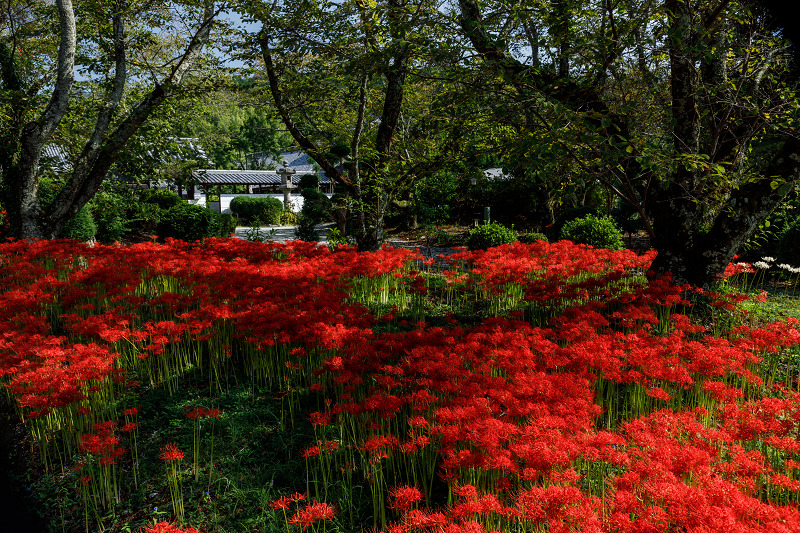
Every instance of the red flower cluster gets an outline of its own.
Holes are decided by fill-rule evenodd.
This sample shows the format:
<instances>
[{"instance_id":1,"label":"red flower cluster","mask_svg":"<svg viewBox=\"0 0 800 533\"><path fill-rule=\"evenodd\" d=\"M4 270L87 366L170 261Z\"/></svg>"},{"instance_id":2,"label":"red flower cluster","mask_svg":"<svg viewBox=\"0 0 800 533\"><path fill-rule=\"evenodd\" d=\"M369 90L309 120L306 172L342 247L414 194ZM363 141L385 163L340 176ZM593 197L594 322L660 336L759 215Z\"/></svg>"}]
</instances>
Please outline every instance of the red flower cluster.
<instances>
[{"instance_id":1,"label":"red flower cluster","mask_svg":"<svg viewBox=\"0 0 800 533\"><path fill-rule=\"evenodd\" d=\"M178 448L177 444L170 443L160 449L159 457L166 462L181 462L184 458L184 453Z\"/></svg>"},{"instance_id":2,"label":"red flower cluster","mask_svg":"<svg viewBox=\"0 0 800 533\"><path fill-rule=\"evenodd\" d=\"M124 455L128 451L124 448L119 446L121 439L113 434L116 427L115 422L102 422L94 425L93 432L81 435L78 446L79 449L97 458L101 464L111 464Z\"/></svg>"},{"instance_id":3,"label":"red flower cluster","mask_svg":"<svg viewBox=\"0 0 800 533\"><path fill-rule=\"evenodd\" d=\"M190 419L195 419L207 417L210 418L219 418L221 411L216 408L210 408L208 409L199 407L187 412L185 416Z\"/></svg>"},{"instance_id":4,"label":"red flower cluster","mask_svg":"<svg viewBox=\"0 0 800 533\"><path fill-rule=\"evenodd\" d=\"M165 521L163 521L147 526L143 526L143 533L199 533L196 529L189 527L180 527Z\"/></svg>"},{"instance_id":5,"label":"red flower cluster","mask_svg":"<svg viewBox=\"0 0 800 533\"><path fill-rule=\"evenodd\" d=\"M303 530L321 520L332 520L336 512L335 508L326 503L314 500L303 507L298 509L290 520L290 522L301 526Z\"/></svg>"}]
</instances>

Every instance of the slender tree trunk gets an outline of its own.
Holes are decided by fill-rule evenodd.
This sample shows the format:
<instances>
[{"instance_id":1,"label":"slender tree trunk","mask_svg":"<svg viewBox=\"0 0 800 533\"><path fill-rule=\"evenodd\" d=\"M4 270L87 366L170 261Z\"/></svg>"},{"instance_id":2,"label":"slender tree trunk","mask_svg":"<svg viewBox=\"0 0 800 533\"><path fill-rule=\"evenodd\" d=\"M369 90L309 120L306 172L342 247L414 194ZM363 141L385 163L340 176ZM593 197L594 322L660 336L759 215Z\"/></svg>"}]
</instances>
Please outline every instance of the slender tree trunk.
<instances>
[{"instance_id":1,"label":"slender tree trunk","mask_svg":"<svg viewBox=\"0 0 800 533\"><path fill-rule=\"evenodd\" d=\"M360 201L362 193L361 188L360 153L361 136L362 134L365 116L367 100L367 89L368 75L366 71L362 75L359 85L359 103L357 113L357 117L351 141L351 151L352 163L350 179L354 183L354 187L356 192L356 199ZM367 228L363 210L359 209L357 213L358 234L366 233ZM344 236L344 228L339 228Z\"/></svg>"},{"instance_id":2,"label":"slender tree trunk","mask_svg":"<svg viewBox=\"0 0 800 533\"><path fill-rule=\"evenodd\" d=\"M366 223L366 232L357 236L358 248L365 251L374 251L381 248L384 238L384 217L388 199L386 187L386 168L389 162L393 137L396 131L402 106L406 72L407 56L404 50L394 57L393 63L386 75L387 83L381 120L378 130L375 143L376 151L379 155L378 163L375 168L370 169L366 185L366 191L361 192L365 203L368 216Z\"/></svg>"}]
</instances>

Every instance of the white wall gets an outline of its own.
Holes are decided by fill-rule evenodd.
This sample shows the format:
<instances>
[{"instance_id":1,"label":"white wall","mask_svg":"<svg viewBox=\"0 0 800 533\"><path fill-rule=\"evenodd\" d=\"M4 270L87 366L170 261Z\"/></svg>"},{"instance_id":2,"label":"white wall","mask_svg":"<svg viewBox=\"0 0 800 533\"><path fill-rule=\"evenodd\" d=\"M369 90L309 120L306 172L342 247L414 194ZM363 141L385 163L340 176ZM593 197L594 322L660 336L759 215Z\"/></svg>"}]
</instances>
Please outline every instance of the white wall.
<instances>
[{"instance_id":1,"label":"white wall","mask_svg":"<svg viewBox=\"0 0 800 533\"><path fill-rule=\"evenodd\" d=\"M221 213L233 213L230 209L230 204L232 199L238 196L244 196L260 198L269 197L275 198L283 203L284 196L282 193L276 194L229 194L223 193L221 196ZM291 194L292 212L299 212L303 204L303 197L299 194ZM187 200L193 204L206 206L206 195L197 192L194 200ZM214 211L218 210L219 202L211 202L208 207ZM331 198L333 194L326 193L327 198Z\"/></svg>"}]
</instances>

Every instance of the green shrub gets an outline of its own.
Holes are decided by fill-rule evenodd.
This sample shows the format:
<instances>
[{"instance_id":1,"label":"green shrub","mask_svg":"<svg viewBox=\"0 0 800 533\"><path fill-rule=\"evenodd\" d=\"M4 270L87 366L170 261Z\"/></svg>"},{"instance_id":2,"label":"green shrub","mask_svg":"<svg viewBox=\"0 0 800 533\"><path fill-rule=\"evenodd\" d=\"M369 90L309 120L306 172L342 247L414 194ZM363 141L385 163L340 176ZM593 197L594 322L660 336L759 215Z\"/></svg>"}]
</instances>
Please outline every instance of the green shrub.
<instances>
[{"instance_id":1,"label":"green shrub","mask_svg":"<svg viewBox=\"0 0 800 533\"><path fill-rule=\"evenodd\" d=\"M586 217L587 215L602 216L596 207L588 206L578 206L580 207L569 208L562 210L556 215L552 226L547 229L547 234L550 239L556 240L560 238L561 231L565 224L573 220Z\"/></svg>"},{"instance_id":2,"label":"green shrub","mask_svg":"<svg viewBox=\"0 0 800 533\"><path fill-rule=\"evenodd\" d=\"M547 236L541 233L533 232L535 233L529 233L520 235L518 239L521 243L530 244L539 241L549 242Z\"/></svg>"},{"instance_id":3,"label":"green shrub","mask_svg":"<svg viewBox=\"0 0 800 533\"><path fill-rule=\"evenodd\" d=\"M157 203L133 202L128 206L127 213L127 230L126 237L131 238L135 241L146 240L152 235L158 233L159 225L167 210L163 208Z\"/></svg>"},{"instance_id":4,"label":"green shrub","mask_svg":"<svg viewBox=\"0 0 800 533\"><path fill-rule=\"evenodd\" d=\"M318 241L319 237L315 228L319 224L331 217L331 202L326 195L313 188L306 188L301 191L304 200L299 219L299 223L296 232L296 237L300 240L311 242L312 241Z\"/></svg>"},{"instance_id":5,"label":"green shrub","mask_svg":"<svg viewBox=\"0 0 800 533\"><path fill-rule=\"evenodd\" d=\"M81 210L76 213L66 224L62 230L60 236L65 238L74 239L86 242L93 240L97 232L97 227L88 206L84 206Z\"/></svg>"},{"instance_id":6,"label":"green shrub","mask_svg":"<svg viewBox=\"0 0 800 533\"><path fill-rule=\"evenodd\" d=\"M498 223L491 223L491 224L480 226L469 233L466 243L469 250L482 250L503 244L509 244L517 241L518 236L517 232Z\"/></svg>"},{"instance_id":7,"label":"green shrub","mask_svg":"<svg viewBox=\"0 0 800 533\"><path fill-rule=\"evenodd\" d=\"M223 238L226 238L235 232L237 224L236 218L232 214L224 213L213 213L211 232L211 236Z\"/></svg>"},{"instance_id":8,"label":"green shrub","mask_svg":"<svg viewBox=\"0 0 800 533\"><path fill-rule=\"evenodd\" d=\"M260 197L238 196L232 199L230 206L231 211L238 217L246 221L251 221L257 218L264 224L273 225L279 224L283 210L283 204L275 198L269 197Z\"/></svg>"},{"instance_id":9,"label":"green shrub","mask_svg":"<svg viewBox=\"0 0 800 533\"><path fill-rule=\"evenodd\" d=\"M280 219L280 225L283 226L297 225L299 223L300 217L298 214L291 212L293 211L288 211L284 210L281 214Z\"/></svg>"},{"instance_id":10,"label":"green shrub","mask_svg":"<svg viewBox=\"0 0 800 533\"><path fill-rule=\"evenodd\" d=\"M140 195L140 200L145 203L158 205L162 209L167 210L184 202L179 195L172 191L160 189L144 189Z\"/></svg>"},{"instance_id":11,"label":"green shrub","mask_svg":"<svg viewBox=\"0 0 800 533\"><path fill-rule=\"evenodd\" d=\"M204 207L183 202L165 211L158 227L158 236L163 237L171 237L187 241L194 241L213 236L215 228L215 213Z\"/></svg>"},{"instance_id":12,"label":"green shrub","mask_svg":"<svg viewBox=\"0 0 800 533\"><path fill-rule=\"evenodd\" d=\"M127 190L117 190L111 182L105 182L92 201L92 213L97 227L96 240L103 244L111 244L123 241L123 235L129 231L128 212L132 205L140 204Z\"/></svg>"},{"instance_id":13,"label":"green shrub","mask_svg":"<svg viewBox=\"0 0 800 533\"><path fill-rule=\"evenodd\" d=\"M623 242L620 230L614 221L610 216L599 217L592 215L587 216L569 221L563 227L560 233L560 238L572 241L579 244L584 244L591 245L598 248L608 248L614 250L618 250L623 248Z\"/></svg>"}]
</instances>

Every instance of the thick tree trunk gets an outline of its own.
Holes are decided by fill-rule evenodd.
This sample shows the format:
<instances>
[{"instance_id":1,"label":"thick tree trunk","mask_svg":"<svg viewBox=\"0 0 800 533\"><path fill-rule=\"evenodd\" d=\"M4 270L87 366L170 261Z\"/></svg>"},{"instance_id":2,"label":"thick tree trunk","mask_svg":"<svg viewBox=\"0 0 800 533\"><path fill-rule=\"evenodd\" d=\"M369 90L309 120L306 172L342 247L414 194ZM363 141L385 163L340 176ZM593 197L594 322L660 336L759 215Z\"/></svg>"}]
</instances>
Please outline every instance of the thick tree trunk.
<instances>
[{"instance_id":1,"label":"thick tree trunk","mask_svg":"<svg viewBox=\"0 0 800 533\"><path fill-rule=\"evenodd\" d=\"M3 190L4 202L11 225L12 234L20 238L49 238L54 236L48 228L44 227L42 212L38 192L38 170L42 151L58 126L67 110L74 78L74 66L76 46L76 33L75 18L71 0L57 0L60 39L56 79L49 103L39 118L22 126L17 144L4 150L3 171ZM15 73L16 67L11 56L3 69ZM3 77L21 82L17 74L7 74ZM14 158L14 151L19 153Z\"/></svg>"},{"instance_id":2,"label":"thick tree trunk","mask_svg":"<svg viewBox=\"0 0 800 533\"><path fill-rule=\"evenodd\" d=\"M763 178L743 184L731 194L727 208L717 215L708 231L701 230L708 223L703 218L703 212L695 202L677 201L662 205L663 209L652 216L657 227L657 241L652 244L659 252L651 268L655 274L671 273L677 283L687 283L701 287L710 287L718 280L734 256L753 235L765 218L775 209L791 190L791 184L800 181L800 140L792 136L787 137L781 150L776 154L762 174ZM772 180L771 176L780 176L780 186Z\"/></svg>"}]
</instances>

